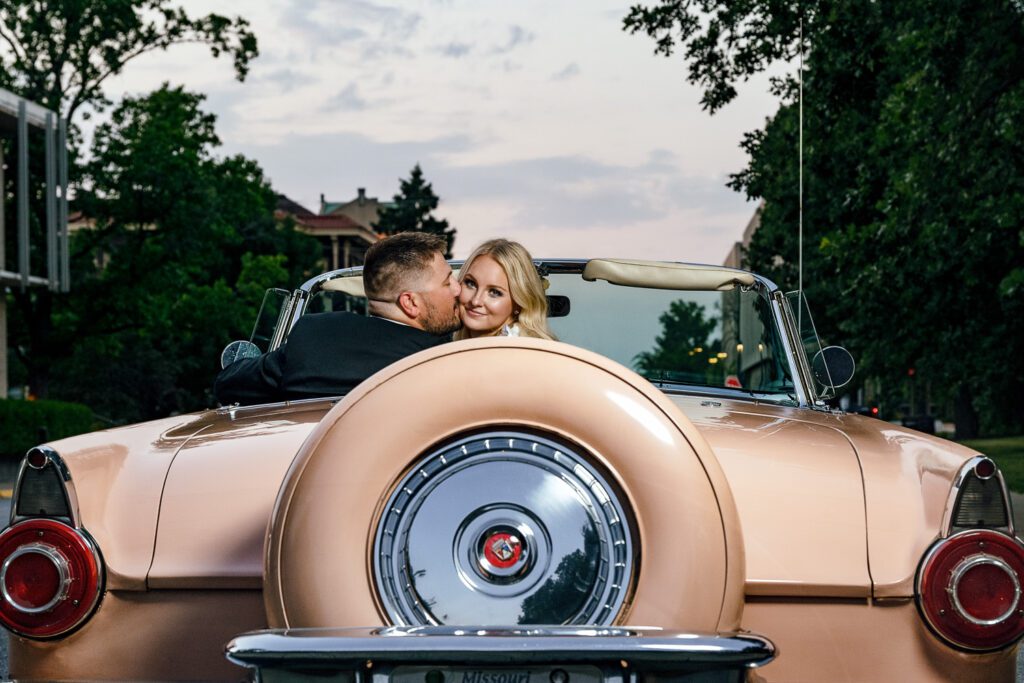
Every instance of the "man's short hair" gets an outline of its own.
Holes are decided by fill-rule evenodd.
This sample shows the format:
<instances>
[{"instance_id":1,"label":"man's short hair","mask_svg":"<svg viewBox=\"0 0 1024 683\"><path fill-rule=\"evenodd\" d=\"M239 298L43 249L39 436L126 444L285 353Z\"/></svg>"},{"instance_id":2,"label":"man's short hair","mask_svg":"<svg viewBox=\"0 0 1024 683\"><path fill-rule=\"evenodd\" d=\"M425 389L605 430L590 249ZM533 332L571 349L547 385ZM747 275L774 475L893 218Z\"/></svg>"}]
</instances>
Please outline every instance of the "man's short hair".
<instances>
[{"instance_id":1,"label":"man's short hair","mask_svg":"<svg viewBox=\"0 0 1024 683\"><path fill-rule=\"evenodd\" d=\"M419 285L418 280L431 265L436 254L444 255L447 245L446 241L438 235L420 232L403 232L385 238L371 245L366 252L362 274L365 292L370 300L389 301L396 298L401 292Z\"/></svg>"}]
</instances>

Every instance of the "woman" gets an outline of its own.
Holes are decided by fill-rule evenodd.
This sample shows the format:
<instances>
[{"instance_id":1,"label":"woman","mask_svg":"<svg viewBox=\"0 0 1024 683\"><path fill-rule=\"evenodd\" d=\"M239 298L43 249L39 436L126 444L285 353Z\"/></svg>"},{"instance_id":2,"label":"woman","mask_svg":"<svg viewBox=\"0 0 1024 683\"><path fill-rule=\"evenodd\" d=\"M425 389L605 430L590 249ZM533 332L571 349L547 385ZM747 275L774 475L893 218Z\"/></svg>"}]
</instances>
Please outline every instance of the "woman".
<instances>
[{"instance_id":1,"label":"woman","mask_svg":"<svg viewBox=\"0 0 1024 683\"><path fill-rule=\"evenodd\" d=\"M475 249L463 265L459 276L462 289L459 299L463 328L453 336L457 339L504 335L556 339L547 326L547 302L542 281L528 251L519 243L503 239L494 239L485 242Z\"/></svg>"}]
</instances>

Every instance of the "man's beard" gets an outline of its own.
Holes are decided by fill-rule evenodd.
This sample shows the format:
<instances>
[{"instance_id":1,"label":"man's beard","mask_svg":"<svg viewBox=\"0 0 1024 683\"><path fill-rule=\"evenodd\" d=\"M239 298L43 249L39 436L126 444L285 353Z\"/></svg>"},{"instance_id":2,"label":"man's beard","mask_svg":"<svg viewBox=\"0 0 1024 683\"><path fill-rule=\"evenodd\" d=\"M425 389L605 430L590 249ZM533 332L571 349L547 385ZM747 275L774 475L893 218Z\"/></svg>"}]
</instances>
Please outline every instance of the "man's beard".
<instances>
[{"instance_id":1,"label":"man's beard","mask_svg":"<svg viewBox=\"0 0 1024 683\"><path fill-rule=\"evenodd\" d=\"M450 311L445 311L436 307L431 301L425 301L426 314L422 320L422 325L424 330L429 333L439 336L451 334L458 330L462 327L462 322L458 312L457 302Z\"/></svg>"}]
</instances>

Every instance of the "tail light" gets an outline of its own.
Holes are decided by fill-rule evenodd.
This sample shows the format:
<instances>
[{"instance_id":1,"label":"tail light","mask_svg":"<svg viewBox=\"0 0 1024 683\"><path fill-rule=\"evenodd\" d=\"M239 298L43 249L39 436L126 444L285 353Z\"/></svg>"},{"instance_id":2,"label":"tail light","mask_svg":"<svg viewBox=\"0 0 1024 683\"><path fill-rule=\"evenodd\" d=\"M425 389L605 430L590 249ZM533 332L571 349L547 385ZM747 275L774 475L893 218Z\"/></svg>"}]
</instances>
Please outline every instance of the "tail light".
<instances>
[{"instance_id":1,"label":"tail light","mask_svg":"<svg viewBox=\"0 0 1024 683\"><path fill-rule=\"evenodd\" d=\"M975 530L958 533L937 543L924 558L918 575L917 596L921 613L934 632L951 644L964 650L983 651L1000 649L1015 643L1024 633L1024 610L1021 581L1024 576L1024 546L1016 539L1006 534L990 530Z\"/></svg>"},{"instance_id":2,"label":"tail light","mask_svg":"<svg viewBox=\"0 0 1024 683\"><path fill-rule=\"evenodd\" d=\"M95 609L100 597L102 580L102 566L98 552L89 538L77 529L52 519L34 519L18 523L0 533L0 623L19 635L34 638L48 638L66 634L82 623Z\"/></svg>"}]
</instances>

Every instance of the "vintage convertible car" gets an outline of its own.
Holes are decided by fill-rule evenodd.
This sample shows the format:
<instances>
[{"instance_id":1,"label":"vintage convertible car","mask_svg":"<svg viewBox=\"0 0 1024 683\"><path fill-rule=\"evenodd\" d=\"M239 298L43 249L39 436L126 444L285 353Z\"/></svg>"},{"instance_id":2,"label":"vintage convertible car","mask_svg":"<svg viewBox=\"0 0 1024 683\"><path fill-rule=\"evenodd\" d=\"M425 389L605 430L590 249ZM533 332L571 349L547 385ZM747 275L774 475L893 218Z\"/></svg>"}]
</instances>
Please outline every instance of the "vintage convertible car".
<instances>
[{"instance_id":1,"label":"vintage convertible car","mask_svg":"<svg viewBox=\"0 0 1024 683\"><path fill-rule=\"evenodd\" d=\"M0 535L0 619L10 631L10 674L20 680L111 679L237 679L419 683L556 683L635 680L724 681L1013 680L1017 642L1024 631L1024 546L1015 538L1006 486L992 459L952 443L827 406L826 397L852 373L842 350L820 348L805 304L752 273L709 266L602 259L537 262L548 286L551 326L562 342L509 338L454 342L405 358L368 379L347 396L246 407L233 406L57 441L30 450L18 475L9 528ZM229 354L260 353L284 343L298 316L316 311L364 309L359 271L355 269L322 274L293 292L269 292L251 344L231 346Z\"/></svg>"}]
</instances>

